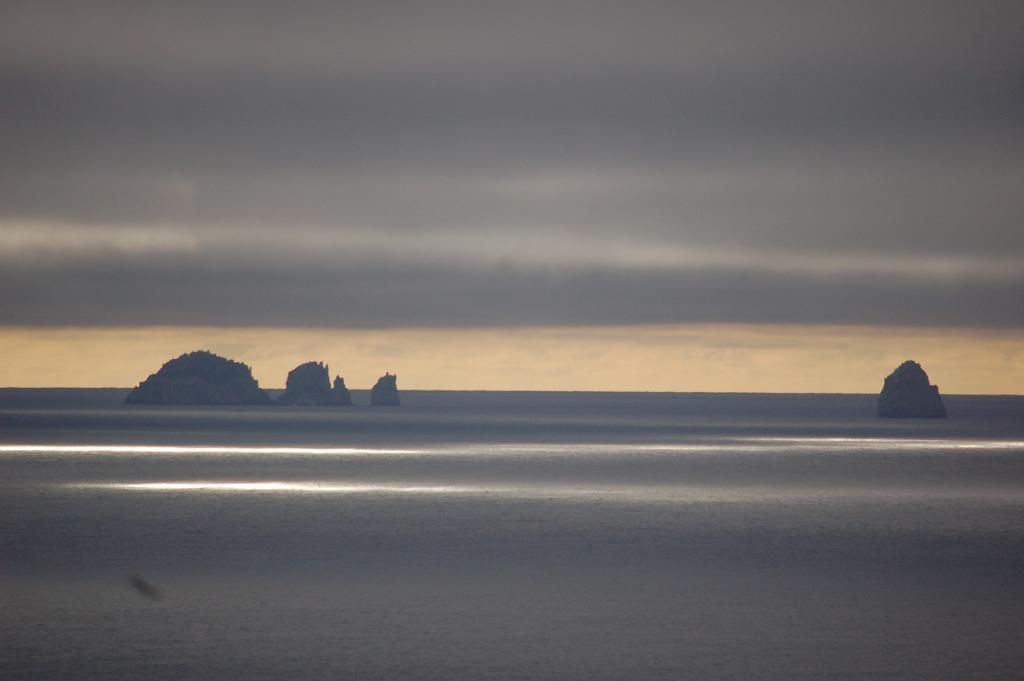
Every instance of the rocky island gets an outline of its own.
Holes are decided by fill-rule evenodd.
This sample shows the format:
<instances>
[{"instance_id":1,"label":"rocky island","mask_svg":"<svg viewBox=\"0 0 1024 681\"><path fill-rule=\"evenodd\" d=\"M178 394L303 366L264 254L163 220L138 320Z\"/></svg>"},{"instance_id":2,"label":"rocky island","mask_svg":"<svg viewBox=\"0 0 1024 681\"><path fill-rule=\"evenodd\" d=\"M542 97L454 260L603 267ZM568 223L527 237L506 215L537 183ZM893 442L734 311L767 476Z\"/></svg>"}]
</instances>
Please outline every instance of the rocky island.
<instances>
[{"instance_id":1,"label":"rocky island","mask_svg":"<svg viewBox=\"0 0 1024 681\"><path fill-rule=\"evenodd\" d=\"M877 416L887 418L946 418L947 414L937 386L930 384L927 374L917 362L908 360L904 362L886 378L878 400Z\"/></svg>"},{"instance_id":2,"label":"rocky island","mask_svg":"<svg viewBox=\"0 0 1024 681\"><path fill-rule=\"evenodd\" d=\"M341 376L336 376L332 387L329 381L329 370L326 364L310 361L299 366L288 373L285 392L277 399L277 403L285 405L308 406L353 406L349 392Z\"/></svg>"},{"instance_id":3,"label":"rocky island","mask_svg":"<svg viewBox=\"0 0 1024 681\"><path fill-rule=\"evenodd\" d=\"M371 406L400 406L400 401L397 386L397 376L386 372L385 376L379 378L371 390L370 403Z\"/></svg>"},{"instance_id":4,"label":"rocky island","mask_svg":"<svg viewBox=\"0 0 1024 681\"><path fill-rule=\"evenodd\" d=\"M342 377L337 375L330 383L328 366L321 362L312 361L301 364L288 373L284 392L275 400L260 388L248 365L205 351L194 351L170 360L131 391L124 404L182 405L259 405L330 406L348 407L353 405L349 391ZM400 402L395 375L388 373L377 381L371 392L370 406L399 406Z\"/></svg>"},{"instance_id":5,"label":"rocky island","mask_svg":"<svg viewBox=\"0 0 1024 681\"><path fill-rule=\"evenodd\" d=\"M197 351L184 354L167 362L156 372L140 383L125 399L125 404L200 405L264 405L270 403L270 398L258 385L252 374L250 367L243 363L228 359L206 351Z\"/></svg>"}]
</instances>

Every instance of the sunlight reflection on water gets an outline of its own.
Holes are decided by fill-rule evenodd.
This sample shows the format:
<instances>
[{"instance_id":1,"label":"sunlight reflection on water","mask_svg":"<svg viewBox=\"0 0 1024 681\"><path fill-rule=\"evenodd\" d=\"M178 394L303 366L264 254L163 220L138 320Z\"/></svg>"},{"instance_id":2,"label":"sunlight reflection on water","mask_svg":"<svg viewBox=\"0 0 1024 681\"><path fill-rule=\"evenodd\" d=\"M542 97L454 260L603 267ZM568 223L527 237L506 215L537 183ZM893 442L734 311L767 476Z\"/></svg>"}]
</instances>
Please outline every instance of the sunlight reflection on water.
<instances>
[{"instance_id":1,"label":"sunlight reflection on water","mask_svg":"<svg viewBox=\"0 0 1024 681\"><path fill-rule=\"evenodd\" d=\"M0 453L41 454L164 454L226 454L251 455L267 454L274 455L286 454L309 455L338 455L387 454L407 455L424 453L425 450L409 449L335 447L300 447L278 446L269 447L253 446L209 446L205 445L177 446L151 445L16 445L0 445Z\"/></svg>"},{"instance_id":2,"label":"sunlight reflection on water","mask_svg":"<svg viewBox=\"0 0 1024 681\"><path fill-rule=\"evenodd\" d=\"M70 489L149 493L185 493L218 494L254 493L260 494L417 496L502 498L511 500L584 501L648 504L732 503L791 503L819 501L826 497L832 500L885 500L978 498L979 491L940 487L916 488L902 486L884 487L851 486L843 488L807 486L800 487L750 484L742 485L647 485L625 484L575 485L540 483L510 485L480 483L476 484L420 484L400 482L380 483L361 483L337 481L284 481L280 480L238 481L176 480L136 482L84 482L66 483L60 486ZM1020 495L1013 490L987 490L982 495L992 501L1021 502Z\"/></svg>"},{"instance_id":3,"label":"sunlight reflection on water","mask_svg":"<svg viewBox=\"0 0 1024 681\"><path fill-rule=\"evenodd\" d=\"M434 446L421 448L320 447L300 446L118 445L86 445L12 444L0 445L0 453L52 455L67 454L126 455L267 455L328 456L347 457L368 455L381 456L482 456L495 455L518 456L572 454L585 453L589 455L638 453L655 454L732 452L737 453L778 452L824 448L830 452L852 452L905 450L930 451L959 450L990 451L1024 450L1024 440L921 439L842 437L733 437L683 443L612 444L606 443L477 443L472 445Z\"/></svg>"}]
</instances>

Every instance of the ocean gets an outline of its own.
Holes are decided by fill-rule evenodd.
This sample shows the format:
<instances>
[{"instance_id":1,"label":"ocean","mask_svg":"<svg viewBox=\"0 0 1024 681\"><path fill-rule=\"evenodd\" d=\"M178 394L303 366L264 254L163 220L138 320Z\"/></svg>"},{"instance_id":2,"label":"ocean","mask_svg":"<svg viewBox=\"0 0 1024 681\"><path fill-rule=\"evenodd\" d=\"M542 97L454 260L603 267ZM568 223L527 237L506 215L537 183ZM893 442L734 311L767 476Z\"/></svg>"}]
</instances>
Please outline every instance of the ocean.
<instances>
[{"instance_id":1,"label":"ocean","mask_svg":"<svg viewBox=\"0 0 1024 681\"><path fill-rule=\"evenodd\" d=\"M947 396L948 421L877 420L872 395L823 395L403 392L401 408L161 408L120 405L126 390L0 390L0 679L833 679L1024 679L1024 398Z\"/></svg>"}]
</instances>

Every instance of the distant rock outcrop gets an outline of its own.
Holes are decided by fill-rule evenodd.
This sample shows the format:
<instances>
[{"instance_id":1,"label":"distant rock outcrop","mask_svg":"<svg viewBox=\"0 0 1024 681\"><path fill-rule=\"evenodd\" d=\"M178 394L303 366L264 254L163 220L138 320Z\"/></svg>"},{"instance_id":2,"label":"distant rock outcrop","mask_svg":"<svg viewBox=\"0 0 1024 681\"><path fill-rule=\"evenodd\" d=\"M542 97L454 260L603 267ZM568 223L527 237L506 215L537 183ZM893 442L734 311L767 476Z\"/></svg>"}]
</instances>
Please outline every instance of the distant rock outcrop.
<instances>
[{"instance_id":1,"label":"distant rock outcrop","mask_svg":"<svg viewBox=\"0 0 1024 681\"><path fill-rule=\"evenodd\" d=\"M877 416L889 418L946 418L947 414L937 386L930 385L928 376L918 362L907 360L886 378L878 402Z\"/></svg>"},{"instance_id":2,"label":"distant rock outcrop","mask_svg":"<svg viewBox=\"0 0 1024 681\"><path fill-rule=\"evenodd\" d=\"M161 368L132 390L125 400L126 404L202 405L261 405L270 403L270 398L258 385L247 365L203 350L182 355L165 363Z\"/></svg>"},{"instance_id":3,"label":"distant rock outcrop","mask_svg":"<svg viewBox=\"0 0 1024 681\"><path fill-rule=\"evenodd\" d=\"M331 389L328 377L329 373L326 364L311 361L300 365L289 372L287 376L285 392L278 397L277 402L286 405L309 406L328 404L331 400Z\"/></svg>"},{"instance_id":4,"label":"distant rock outcrop","mask_svg":"<svg viewBox=\"0 0 1024 681\"><path fill-rule=\"evenodd\" d=\"M334 404L338 406L352 406L351 397L342 377L336 376L334 380L332 391Z\"/></svg>"},{"instance_id":5,"label":"distant rock outcrop","mask_svg":"<svg viewBox=\"0 0 1024 681\"><path fill-rule=\"evenodd\" d=\"M341 376L336 377L332 388L329 382L329 371L327 365L319 362L310 361L298 366L288 373L286 384L286 390L277 400L279 404L302 406L351 406L351 398Z\"/></svg>"},{"instance_id":6,"label":"distant rock outcrop","mask_svg":"<svg viewBox=\"0 0 1024 681\"><path fill-rule=\"evenodd\" d=\"M386 372L385 376L379 378L371 390L370 401L370 406L400 406L400 401L397 386L397 376Z\"/></svg>"}]
</instances>

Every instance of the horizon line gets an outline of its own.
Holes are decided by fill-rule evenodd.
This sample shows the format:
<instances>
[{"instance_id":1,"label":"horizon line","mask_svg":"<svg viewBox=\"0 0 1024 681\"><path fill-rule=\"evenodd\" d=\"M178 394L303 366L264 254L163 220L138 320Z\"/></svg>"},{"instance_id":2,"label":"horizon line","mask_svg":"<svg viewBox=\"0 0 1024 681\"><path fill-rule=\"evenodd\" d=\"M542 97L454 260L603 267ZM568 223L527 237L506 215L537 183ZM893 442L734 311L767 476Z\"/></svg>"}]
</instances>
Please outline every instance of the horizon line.
<instances>
[{"instance_id":1,"label":"horizon line","mask_svg":"<svg viewBox=\"0 0 1024 681\"><path fill-rule=\"evenodd\" d=\"M880 392L852 392L830 391L811 392L803 391L710 391L688 390L597 390L575 389L554 390L546 389L485 389L419 388L401 388L399 393L543 393L547 394L558 393L586 394L657 395L756 395L819 396L854 396L877 397ZM51 390L132 391L136 386L127 387L119 386L0 386L0 391L21 390ZM1024 397L1024 393L941 393L942 397ZM160 406L266 406L264 405L156 405ZM348 391L369 392L371 388L358 388L348 387ZM284 391L285 387L261 388L265 391Z\"/></svg>"}]
</instances>

